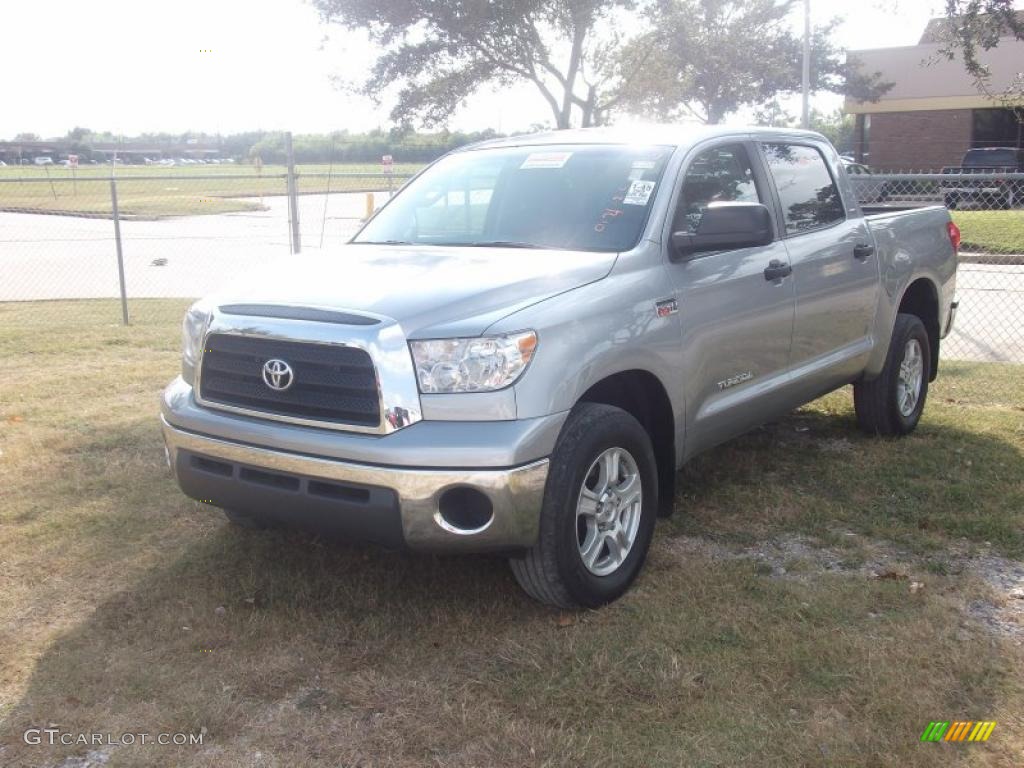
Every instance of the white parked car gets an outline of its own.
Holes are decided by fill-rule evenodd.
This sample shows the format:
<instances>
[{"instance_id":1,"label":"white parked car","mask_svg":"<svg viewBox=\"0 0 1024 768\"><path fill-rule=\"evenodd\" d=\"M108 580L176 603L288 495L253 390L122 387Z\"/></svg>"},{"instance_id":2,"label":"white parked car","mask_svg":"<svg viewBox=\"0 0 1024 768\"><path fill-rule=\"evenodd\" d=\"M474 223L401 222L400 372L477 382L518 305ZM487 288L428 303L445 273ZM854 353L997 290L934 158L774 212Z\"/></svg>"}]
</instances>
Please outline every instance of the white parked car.
<instances>
[{"instance_id":1,"label":"white parked car","mask_svg":"<svg viewBox=\"0 0 1024 768\"><path fill-rule=\"evenodd\" d=\"M34 157L34 162L36 166L53 165L53 158L46 156Z\"/></svg>"}]
</instances>

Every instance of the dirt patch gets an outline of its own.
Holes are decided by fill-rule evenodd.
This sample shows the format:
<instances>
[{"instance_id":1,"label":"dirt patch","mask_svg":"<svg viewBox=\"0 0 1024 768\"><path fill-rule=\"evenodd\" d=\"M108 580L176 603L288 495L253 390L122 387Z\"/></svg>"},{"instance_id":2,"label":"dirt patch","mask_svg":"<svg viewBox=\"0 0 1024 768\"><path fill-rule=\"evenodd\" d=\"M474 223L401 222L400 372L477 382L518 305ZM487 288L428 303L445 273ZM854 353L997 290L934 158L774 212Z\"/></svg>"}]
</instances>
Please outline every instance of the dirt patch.
<instances>
[{"instance_id":1,"label":"dirt patch","mask_svg":"<svg viewBox=\"0 0 1024 768\"><path fill-rule=\"evenodd\" d=\"M958 543L945 552L922 556L901 549L889 542L870 540L851 532L837 533L844 546L830 545L807 536L783 535L752 546L734 545L700 537L679 536L666 543L670 549L681 556L699 555L714 560L752 560L759 571L772 578L809 580L826 573L873 579L905 580L911 593L926 588L929 573L968 580L973 576L985 586L982 590L969 588L964 611L991 632L1008 638L1019 645L1024 644L1024 562L991 554L985 546L972 546L966 542Z\"/></svg>"}]
</instances>

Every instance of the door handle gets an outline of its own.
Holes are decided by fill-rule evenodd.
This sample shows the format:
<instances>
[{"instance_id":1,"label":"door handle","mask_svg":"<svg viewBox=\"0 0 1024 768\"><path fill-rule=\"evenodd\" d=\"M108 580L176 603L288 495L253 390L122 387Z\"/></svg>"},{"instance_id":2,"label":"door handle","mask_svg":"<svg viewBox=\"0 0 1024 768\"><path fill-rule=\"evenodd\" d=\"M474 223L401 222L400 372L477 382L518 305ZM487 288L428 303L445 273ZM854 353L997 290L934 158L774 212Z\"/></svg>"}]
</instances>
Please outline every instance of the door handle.
<instances>
[{"instance_id":1,"label":"door handle","mask_svg":"<svg viewBox=\"0 0 1024 768\"><path fill-rule=\"evenodd\" d=\"M853 254L855 258L861 261L864 261L872 255L875 249L873 245L867 244L856 244L853 250Z\"/></svg>"},{"instance_id":2,"label":"door handle","mask_svg":"<svg viewBox=\"0 0 1024 768\"><path fill-rule=\"evenodd\" d=\"M792 269L791 265L776 259L772 259L764 271L764 276L766 280L771 281L780 280L788 276L792 273Z\"/></svg>"}]
</instances>

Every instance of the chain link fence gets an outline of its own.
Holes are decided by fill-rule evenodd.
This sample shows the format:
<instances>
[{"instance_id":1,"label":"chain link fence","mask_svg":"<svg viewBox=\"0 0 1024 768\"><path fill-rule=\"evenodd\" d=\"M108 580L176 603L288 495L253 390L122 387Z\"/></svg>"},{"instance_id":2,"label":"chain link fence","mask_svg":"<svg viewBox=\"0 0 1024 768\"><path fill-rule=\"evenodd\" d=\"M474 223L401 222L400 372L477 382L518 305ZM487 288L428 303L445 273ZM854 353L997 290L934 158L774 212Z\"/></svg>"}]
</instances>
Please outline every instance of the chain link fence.
<instances>
[{"instance_id":1,"label":"chain link fence","mask_svg":"<svg viewBox=\"0 0 1024 768\"><path fill-rule=\"evenodd\" d=\"M141 318L154 298L195 298L217 290L264 266L300 257L302 253L336 246L349 239L363 219L409 176L366 172L295 172L295 195L289 196L288 171L208 173L170 169L162 173L147 168L111 177L96 169L86 173L0 174L0 302L47 302L63 299L118 299L117 319ZM38 303L39 314L53 305Z\"/></svg>"},{"instance_id":2,"label":"chain link fence","mask_svg":"<svg viewBox=\"0 0 1024 768\"><path fill-rule=\"evenodd\" d=\"M870 173L862 166L850 165L847 169L852 186L866 213L873 214L931 205L946 205L961 233L960 261L957 282L957 297L960 303L954 332L943 344L943 355L954 358L1024 363L1024 173L997 173L985 169L951 168L939 173Z\"/></svg>"},{"instance_id":3,"label":"chain link fence","mask_svg":"<svg viewBox=\"0 0 1024 768\"><path fill-rule=\"evenodd\" d=\"M123 167L70 170L7 168L0 175L0 302L33 302L39 313L46 313L49 301L65 299L112 299L110 322L144 318L152 299L188 299L214 292L264 266L277 263L283 266L305 254L334 248L348 240L363 220L405 182L410 174L340 171L324 166L303 168L290 174L286 165L246 170L227 165L190 168ZM847 168L854 189L868 215L928 205L947 205L962 234L958 286L959 312L953 334L943 344L943 355L950 358L1024 363L1024 173L874 173Z\"/></svg>"}]
</instances>

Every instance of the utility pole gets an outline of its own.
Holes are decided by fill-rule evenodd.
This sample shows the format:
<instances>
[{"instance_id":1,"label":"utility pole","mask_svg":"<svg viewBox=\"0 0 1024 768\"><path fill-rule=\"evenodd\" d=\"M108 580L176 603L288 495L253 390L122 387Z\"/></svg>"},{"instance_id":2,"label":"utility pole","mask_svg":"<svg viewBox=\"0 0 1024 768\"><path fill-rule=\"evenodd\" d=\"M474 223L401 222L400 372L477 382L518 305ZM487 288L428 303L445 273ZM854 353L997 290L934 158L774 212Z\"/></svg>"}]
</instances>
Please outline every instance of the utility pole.
<instances>
[{"instance_id":1,"label":"utility pole","mask_svg":"<svg viewBox=\"0 0 1024 768\"><path fill-rule=\"evenodd\" d=\"M301 242L299 216L297 202L297 184L291 131L287 132L285 136L287 167L287 188L289 211L291 253L296 254L301 253Z\"/></svg>"},{"instance_id":2,"label":"utility pole","mask_svg":"<svg viewBox=\"0 0 1024 768\"><path fill-rule=\"evenodd\" d=\"M802 71L802 112L801 127L808 130L810 126L809 96L810 88L810 36L811 32L810 15L810 0L804 0L804 25Z\"/></svg>"}]
</instances>

